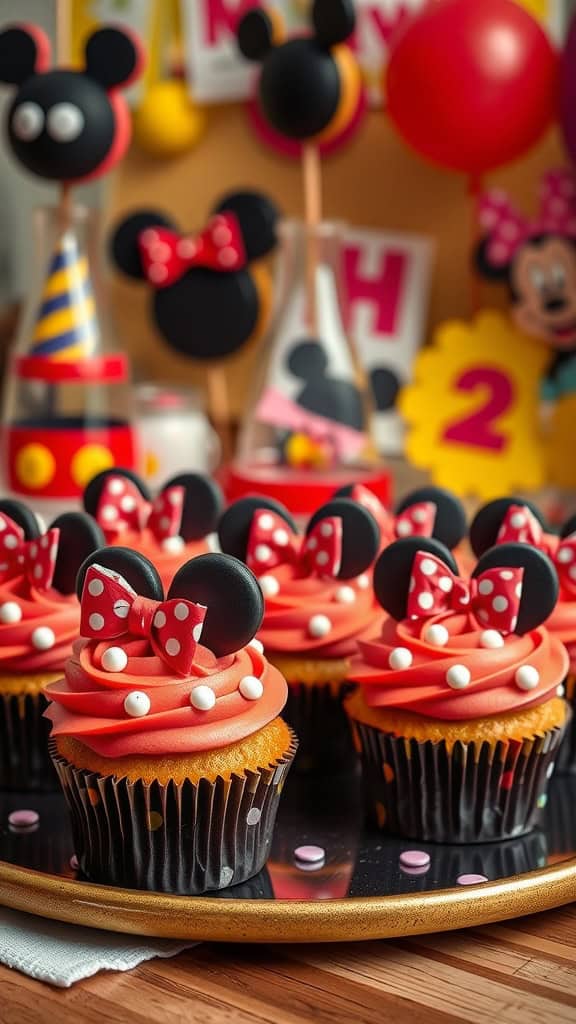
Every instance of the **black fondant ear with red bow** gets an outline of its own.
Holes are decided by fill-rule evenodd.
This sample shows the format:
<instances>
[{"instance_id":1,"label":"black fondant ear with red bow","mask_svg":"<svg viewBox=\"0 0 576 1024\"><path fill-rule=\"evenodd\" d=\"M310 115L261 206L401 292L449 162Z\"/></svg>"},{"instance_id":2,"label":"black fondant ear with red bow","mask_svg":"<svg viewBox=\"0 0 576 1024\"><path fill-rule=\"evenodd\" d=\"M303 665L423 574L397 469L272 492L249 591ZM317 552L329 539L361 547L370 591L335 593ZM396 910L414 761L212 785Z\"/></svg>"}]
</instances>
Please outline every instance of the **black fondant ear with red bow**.
<instances>
[{"instance_id":1,"label":"black fondant ear with red bow","mask_svg":"<svg viewBox=\"0 0 576 1024\"><path fill-rule=\"evenodd\" d=\"M470 544L475 555L479 557L497 543L498 535L510 509L516 506L520 509L525 506L534 517L543 530L547 529L545 521L540 511L534 503L523 498L509 497L511 498L500 498L489 502L478 510L470 525L469 536Z\"/></svg>"},{"instance_id":2,"label":"black fondant ear with red bow","mask_svg":"<svg viewBox=\"0 0 576 1024\"><path fill-rule=\"evenodd\" d=\"M336 498L325 504L313 514L305 531L308 537L315 528L325 520L333 518L340 519L342 526L342 545L340 567L336 576L341 579L351 579L363 573L373 562L379 550L380 534L376 521L370 512L357 503L346 498Z\"/></svg>"},{"instance_id":3,"label":"black fondant ear with red bow","mask_svg":"<svg viewBox=\"0 0 576 1024\"><path fill-rule=\"evenodd\" d=\"M140 596L157 601L163 600L164 596L163 586L158 572L153 564L143 555L131 549L118 546L101 548L90 554L81 565L76 578L76 589L78 597L81 599L87 570L93 565L98 565L122 577L135 592Z\"/></svg>"},{"instance_id":4,"label":"black fondant ear with red bow","mask_svg":"<svg viewBox=\"0 0 576 1024\"><path fill-rule=\"evenodd\" d=\"M115 467L103 471L94 476L85 488L83 495L83 503L85 511L96 519L98 513L100 501L106 483L112 478L118 477L130 481L137 489L146 501L151 501L151 492L140 476L131 470L120 467Z\"/></svg>"},{"instance_id":5,"label":"black fondant ear with red bow","mask_svg":"<svg viewBox=\"0 0 576 1024\"><path fill-rule=\"evenodd\" d=\"M109 239L109 247L110 255L116 267L129 277L139 280L145 280L146 276L142 260L139 239L146 230L159 227L177 231L176 224L163 212L152 209L141 209L127 216L117 223Z\"/></svg>"},{"instance_id":6,"label":"black fondant ear with red bow","mask_svg":"<svg viewBox=\"0 0 576 1024\"><path fill-rule=\"evenodd\" d=\"M476 578L488 570L501 568L502 570L520 568L524 570L521 598L517 625L514 631L521 635L536 628L547 620L553 611L559 597L559 588L558 577L553 564L546 554L524 543L508 543L494 546L481 557L472 575Z\"/></svg>"},{"instance_id":7,"label":"black fondant ear with red bow","mask_svg":"<svg viewBox=\"0 0 576 1024\"><path fill-rule=\"evenodd\" d=\"M230 505L224 512L218 524L218 539L222 551L245 562L248 554L248 544L255 514L259 510L275 512L288 526L291 532L295 533L297 528L294 520L286 508L280 502L261 496L253 496L241 499Z\"/></svg>"},{"instance_id":8,"label":"black fondant ear with red bow","mask_svg":"<svg viewBox=\"0 0 576 1024\"><path fill-rule=\"evenodd\" d=\"M0 513L4 514L23 530L25 540L29 541L37 539L41 534L41 530L37 518L31 509L25 503L12 499L2 499L0 502Z\"/></svg>"},{"instance_id":9,"label":"black fondant ear with red bow","mask_svg":"<svg viewBox=\"0 0 576 1024\"><path fill-rule=\"evenodd\" d=\"M432 536L451 550L455 549L461 542L466 535L467 529L466 515L462 503L454 494L445 489L432 486L425 486L409 493L398 503L395 512L397 518L412 506L429 503L435 507L434 523Z\"/></svg>"},{"instance_id":10,"label":"black fondant ear with red bow","mask_svg":"<svg viewBox=\"0 0 576 1024\"><path fill-rule=\"evenodd\" d=\"M230 213L234 215L238 221L247 258L249 262L262 258L271 252L277 244L277 228L281 213L276 205L265 193L247 190L230 192L226 195L213 207L212 214Z\"/></svg>"},{"instance_id":11,"label":"black fondant ear with red bow","mask_svg":"<svg viewBox=\"0 0 576 1024\"><path fill-rule=\"evenodd\" d=\"M264 613L264 601L262 592L253 573L238 559L231 556L213 553L199 556L189 562L178 571L171 584L168 595L168 599L181 598L205 606L207 610L203 625L201 642L219 658L241 649L254 637L261 624Z\"/></svg>"},{"instance_id":12,"label":"black fondant ear with red bow","mask_svg":"<svg viewBox=\"0 0 576 1024\"><path fill-rule=\"evenodd\" d=\"M216 530L218 522L224 503L222 492L217 483L209 477L200 474L188 473L183 473L172 478L163 485L162 492L174 486L183 487L185 493L181 524L179 534L187 542L203 539Z\"/></svg>"},{"instance_id":13,"label":"black fondant ear with red bow","mask_svg":"<svg viewBox=\"0 0 576 1024\"><path fill-rule=\"evenodd\" d=\"M460 575L457 564L449 549L433 538L417 537L398 540L387 547L377 559L374 570L374 593L379 603L397 622L406 618L408 598L414 559L418 552L430 554L441 560L454 575Z\"/></svg>"}]
</instances>

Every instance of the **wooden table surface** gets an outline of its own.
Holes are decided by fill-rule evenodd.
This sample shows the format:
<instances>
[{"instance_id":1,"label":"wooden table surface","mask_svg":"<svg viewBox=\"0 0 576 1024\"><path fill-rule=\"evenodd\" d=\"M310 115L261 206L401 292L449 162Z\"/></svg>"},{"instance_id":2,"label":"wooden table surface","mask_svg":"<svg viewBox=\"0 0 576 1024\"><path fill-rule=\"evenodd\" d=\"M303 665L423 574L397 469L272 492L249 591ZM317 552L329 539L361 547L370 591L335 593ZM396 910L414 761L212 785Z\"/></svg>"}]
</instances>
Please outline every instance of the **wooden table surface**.
<instances>
[{"instance_id":1,"label":"wooden table surface","mask_svg":"<svg viewBox=\"0 0 576 1024\"><path fill-rule=\"evenodd\" d=\"M438 1024L442 1021L463 1021L481 1024L573 1024L576 1020L576 904L559 910L473 930L394 941L315 946L233 946L201 945L170 960L152 960L127 974L102 973L63 992L0 967L0 1024L149 1024L253 1024L260 1021L281 1024Z\"/></svg>"}]
</instances>

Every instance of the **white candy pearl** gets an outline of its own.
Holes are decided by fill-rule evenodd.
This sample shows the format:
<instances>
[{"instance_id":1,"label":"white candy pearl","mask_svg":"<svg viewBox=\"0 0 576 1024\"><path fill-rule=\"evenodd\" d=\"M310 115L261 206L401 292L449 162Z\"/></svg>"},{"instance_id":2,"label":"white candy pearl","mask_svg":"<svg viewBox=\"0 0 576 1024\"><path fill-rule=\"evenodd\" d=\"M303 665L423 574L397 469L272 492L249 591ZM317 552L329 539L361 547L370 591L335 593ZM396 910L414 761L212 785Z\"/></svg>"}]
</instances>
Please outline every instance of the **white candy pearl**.
<instances>
[{"instance_id":1,"label":"white candy pearl","mask_svg":"<svg viewBox=\"0 0 576 1024\"><path fill-rule=\"evenodd\" d=\"M257 700L261 698L263 694L263 686L260 680L254 676L249 675L242 678L239 685L239 691L244 698L248 700Z\"/></svg>"},{"instance_id":2,"label":"white candy pearl","mask_svg":"<svg viewBox=\"0 0 576 1024\"><path fill-rule=\"evenodd\" d=\"M335 593L335 601L342 604L353 604L356 600L356 595L354 589L349 586L340 586Z\"/></svg>"},{"instance_id":3,"label":"white candy pearl","mask_svg":"<svg viewBox=\"0 0 576 1024\"><path fill-rule=\"evenodd\" d=\"M257 638L253 638L247 645L255 649L258 653L263 654L264 652L264 646L262 642Z\"/></svg>"},{"instance_id":4,"label":"white candy pearl","mask_svg":"<svg viewBox=\"0 0 576 1024\"><path fill-rule=\"evenodd\" d=\"M364 590L370 588L370 579L367 574L363 574L357 577L356 584L358 588Z\"/></svg>"},{"instance_id":5,"label":"white candy pearl","mask_svg":"<svg viewBox=\"0 0 576 1024\"><path fill-rule=\"evenodd\" d=\"M529 691L537 687L540 680L540 676L538 671L533 665L523 665L516 671L515 678L516 684L522 691Z\"/></svg>"},{"instance_id":6,"label":"white candy pearl","mask_svg":"<svg viewBox=\"0 0 576 1024\"><path fill-rule=\"evenodd\" d=\"M329 633L332 628L332 622L326 615L320 614L316 614L309 620L308 627L308 632L311 637L321 638L329 634Z\"/></svg>"},{"instance_id":7,"label":"white candy pearl","mask_svg":"<svg viewBox=\"0 0 576 1024\"><path fill-rule=\"evenodd\" d=\"M412 664L413 658L412 654L409 649L402 647L398 647L391 651L388 660L389 667L394 670L401 670L409 668Z\"/></svg>"},{"instance_id":8,"label":"white candy pearl","mask_svg":"<svg viewBox=\"0 0 576 1024\"><path fill-rule=\"evenodd\" d=\"M265 597L274 597L279 593L280 587L278 580L273 576L269 575L265 575L259 578L259 584Z\"/></svg>"},{"instance_id":9,"label":"white candy pearl","mask_svg":"<svg viewBox=\"0 0 576 1024\"><path fill-rule=\"evenodd\" d=\"M468 668L463 665L453 665L448 671L446 675L446 681L450 687L457 690L466 688L469 684L471 679L471 674Z\"/></svg>"},{"instance_id":10,"label":"white candy pearl","mask_svg":"<svg viewBox=\"0 0 576 1024\"><path fill-rule=\"evenodd\" d=\"M161 547L163 551L169 554L179 554L185 549L185 541L183 537L179 536L165 537L161 542Z\"/></svg>"},{"instance_id":11,"label":"white candy pearl","mask_svg":"<svg viewBox=\"0 0 576 1024\"><path fill-rule=\"evenodd\" d=\"M480 646L486 649L498 649L504 647L504 639L501 633L493 629L489 629L482 632L480 636Z\"/></svg>"},{"instance_id":12,"label":"white candy pearl","mask_svg":"<svg viewBox=\"0 0 576 1024\"><path fill-rule=\"evenodd\" d=\"M38 627L33 632L31 637L33 646L36 650L43 651L51 649L54 645L56 640L53 630L49 627Z\"/></svg>"},{"instance_id":13,"label":"white candy pearl","mask_svg":"<svg viewBox=\"0 0 576 1024\"><path fill-rule=\"evenodd\" d=\"M22 618L22 611L19 605L16 602L10 601L0 605L0 622L4 624L14 624L20 622Z\"/></svg>"},{"instance_id":14,"label":"white candy pearl","mask_svg":"<svg viewBox=\"0 0 576 1024\"><path fill-rule=\"evenodd\" d=\"M124 709L127 715L138 718L146 716L149 712L151 707L150 699L146 693L139 691L133 691L127 695L124 701Z\"/></svg>"},{"instance_id":15,"label":"white candy pearl","mask_svg":"<svg viewBox=\"0 0 576 1024\"><path fill-rule=\"evenodd\" d=\"M215 692L207 685L199 685L192 690L190 696L190 704L198 710L207 711L214 707L216 700Z\"/></svg>"},{"instance_id":16,"label":"white candy pearl","mask_svg":"<svg viewBox=\"0 0 576 1024\"><path fill-rule=\"evenodd\" d=\"M105 671L114 673L123 671L126 667L128 663L128 657L124 649L118 646L114 646L109 648L103 653L101 661L102 667Z\"/></svg>"},{"instance_id":17,"label":"white candy pearl","mask_svg":"<svg viewBox=\"0 0 576 1024\"><path fill-rule=\"evenodd\" d=\"M448 629L440 624L435 624L428 626L424 633L424 639L428 642L435 646L444 646L448 643L449 637Z\"/></svg>"}]
</instances>

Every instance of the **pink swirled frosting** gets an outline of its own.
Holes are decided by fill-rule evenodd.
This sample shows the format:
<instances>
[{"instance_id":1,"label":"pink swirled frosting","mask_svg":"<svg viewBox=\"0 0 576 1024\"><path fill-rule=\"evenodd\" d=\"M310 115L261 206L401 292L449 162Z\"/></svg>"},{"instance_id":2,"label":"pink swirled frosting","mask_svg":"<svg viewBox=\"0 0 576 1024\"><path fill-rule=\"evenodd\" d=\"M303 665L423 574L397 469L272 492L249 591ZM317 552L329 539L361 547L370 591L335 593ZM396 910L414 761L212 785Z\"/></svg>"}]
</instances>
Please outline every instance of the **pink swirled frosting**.
<instances>
[{"instance_id":1,"label":"pink swirled frosting","mask_svg":"<svg viewBox=\"0 0 576 1024\"><path fill-rule=\"evenodd\" d=\"M8 580L0 586L0 673L14 672L20 674L43 672L57 672L63 669L79 631L80 608L76 595L64 596L53 589L44 590L36 589L23 575Z\"/></svg>"},{"instance_id":2,"label":"pink swirled frosting","mask_svg":"<svg viewBox=\"0 0 576 1024\"><path fill-rule=\"evenodd\" d=\"M313 575L301 576L292 565L284 564L273 569L261 580L266 598L264 621L258 634L266 650L282 654L307 655L322 658L347 658L356 652L358 639L376 636L384 613L375 603L370 576L363 575L351 580L340 580ZM326 621L319 624L320 617Z\"/></svg>"},{"instance_id":3,"label":"pink swirled frosting","mask_svg":"<svg viewBox=\"0 0 576 1024\"><path fill-rule=\"evenodd\" d=\"M352 662L350 679L360 684L367 704L372 707L402 710L441 720L468 720L517 711L539 704L553 698L568 669L568 654L559 639L542 626L522 636L513 633L505 636L501 647L484 646L496 633L482 628L472 614L450 613L422 620L386 621L379 640L359 643L359 654ZM431 627L442 627L448 634L439 633L445 642L441 645L431 642Z\"/></svg>"},{"instance_id":4,"label":"pink swirled frosting","mask_svg":"<svg viewBox=\"0 0 576 1024\"><path fill-rule=\"evenodd\" d=\"M128 659L124 671L106 671L102 665L102 656L112 643L80 640L75 643L72 657L66 665L65 678L46 688L51 702L46 715L53 723L52 736L72 736L100 755L107 757L138 755L168 756L219 749L246 738L272 721L281 711L286 701L287 687L282 675L267 662L258 647L251 644L231 655L218 659L204 647L198 645L191 671L186 678L176 677L153 651L147 639L132 639L121 643ZM142 695L149 704L147 712L138 716L127 712L125 704L127 698L135 693ZM191 695L200 686L215 698L213 706L204 711L191 703Z\"/></svg>"}]
</instances>

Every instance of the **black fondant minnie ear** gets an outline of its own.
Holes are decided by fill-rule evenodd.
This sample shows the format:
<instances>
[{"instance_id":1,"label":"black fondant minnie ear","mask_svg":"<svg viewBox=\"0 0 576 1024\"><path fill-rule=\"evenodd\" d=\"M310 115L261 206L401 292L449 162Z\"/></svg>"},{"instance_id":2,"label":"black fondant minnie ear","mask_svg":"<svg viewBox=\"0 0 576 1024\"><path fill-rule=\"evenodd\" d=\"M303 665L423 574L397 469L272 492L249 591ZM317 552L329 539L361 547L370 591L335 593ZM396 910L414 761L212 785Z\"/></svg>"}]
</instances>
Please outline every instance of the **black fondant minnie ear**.
<instances>
[{"instance_id":1,"label":"black fondant minnie ear","mask_svg":"<svg viewBox=\"0 0 576 1024\"><path fill-rule=\"evenodd\" d=\"M29 507L20 501L9 499L4 499L0 501L0 513L3 513L24 531L24 539L28 541L37 539L41 534L41 530L36 516Z\"/></svg>"},{"instance_id":2,"label":"black fondant minnie ear","mask_svg":"<svg viewBox=\"0 0 576 1024\"><path fill-rule=\"evenodd\" d=\"M515 632L521 635L537 627L547 620L555 607L559 594L559 585L556 571L550 559L542 552L524 543L507 543L493 547L481 557L472 575L476 577L489 569L500 568L524 568L524 573L519 613Z\"/></svg>"},{"instance_id":3,"label":"black fondant minnie ear","mask_svg":"<svg viewBox=\"0 0 576 1024\"><path fill-rule=\"evenodd\" d=\"M455 549L465 536L467 531L466 515L462 504L456 496L449 491L439 487L427 486L415 490L404 497L395 510L397 516L411 506L422 503L429 503L434 504L436 511L432 536L451 550Z\"/></svg>"},{"instance_id":4,"label":"black fondant minnie ear","mask_svg":"<svg viewBox=\"0 0 576 1024\"><path fill-rule=\"evenodd\" d=\"M181 598L205 606L207 611L202 630L201 643L219 657L238 651L252 639L261 625L264 613L264 598L255 576L240 560L230 556L212 553L199 556L180 568L170 585L168 599Z\"/></svg>"},{"instance_id":5,"label":"black fondant minnie ear","mask_svg":"<svg viewBox=\"0 0 576 1024\"><path fill-rule=\"evenodd\" d=\"M239 559L245 561L247 553L248 543L254 515L259 510L267 510L277 513L288 525L293 532L297 532L295 522L286 508L278 502L264 497L254 496L239 500L230 506L224 513L218 525L218 536L221 549L226 553Z\"/></svg>"},{"instance_id":6,"label":"black fondant minnie ear","mask_svg":"<svg viewBox=\"0 0 576 1024\"><path fill-rule=\"evenodd\" d=\"M342 43L349 38L355 29L356 19L354 0L315 0L312 10L312 20L315 36L320 45L328 48L337 44Z\"/></svg>"},{"instance_id":7,"label":"black fondant minnie ear","mask_svg":"<svg viewBox=\"0 0 576 1024\"><path fill-rule=\"evenodd\" d=\"M180 486L184 488L185 493L181 524L178 534L187 542L204 538L216 530L219 518L223 505L223 495L215 481L208 477L192 473L176 475L162 486L162 492L173 486Z\"/></svg>"},{"instance_id":8,"label":"black fondant minnie ear","mask_svg":"<svg viewBox=\"0 0 576 1024\"><path fill-rule=\"evenodd\" d=\"M54 589L65 595L74 593L76 586L76 581L78 570L88 556L105 545L105 538L103 532L91 516L80 513L69 512L61 515L55 519L50 528L57 528L60 532L56 562L52 585Z\"/></svg>"},{"instance_id":9,"label":"black fondant minnie ear","mask_svg":"<svg viewBox=\"0 0 576 1024\"><path fill-rule=\"evenodd\" d=\"M157 601L162 601L164 597L164 590L158 573L155 567L145 556L130 549L118 546L101 548L89 555L80 567L76 580L76 593L81 599L86 573L90 566L96 564L108 569L121 576L138 595Z\"/></svg>"},{"instance_id":10,"label":"black fondant minnie ear","mask_svg":"<svg viewBox=\"0 0 576 1024\"><path fill-rule=\"evenodd\" d=\"M469 536L470 544L475 555L479 557L496 544L499 531L505 518L506 514L511 506L525 506L531 511L542 527L546 530L546 524L538 508L531 502L523 498L510 497L493 500L480 508L471 522Z\"/></svg>"},{"instance_id":11,"label":"black fondant minnie ear","mask_svg":"<svg viewBox=\"0 0 576 1024\"><path fill-rule=\"evenodd\" d=\"M329 502L316 511L309 522L306 530L307 536L319 522L330 517L339 517L342 522L342 556L338 578L345 579L356 577L365 571L373 562L379 549L380 541L380 531L374 518L366 508L347 498L338 498Z\"/></svg>"},{"instance_id":12,"label":"black fondant minnie ear","mask_svg":"<svg viewBox=\"0 0 576 1024\"><path fill-rule=\"evenodd\" d=\"M408 596L414 558L419 551L434 555L443 561L454 575L459 575L457 563L448 549L434 538L414 537L399 540L387 547L378 558L374 571L374 592L379 603L395 620L400 621L406 617Z\"/></svg>"},{"instance_id":13,"label":"black fondant minnie ear","mask_svg":"<svg viewBox=\"0 0 576 1024\"><path fill-rule=\"evenodd\" d=\"M175 225L165 214L154 210L147 209L137 211L117 223L113 229L109 239L109 249L111 257L116 267L129 277L144 280L145 276L138 241L141 234L147 229L157 227L174 229Z\"/></svg>"},{"instance_id":14,"label":"black fondant minnie ear","mask_svg":"<svg viewBox=\"0 0 576 1024\"><path fill-rule=\"evenodd\" d=\"M0 34L0 81L6 84L15 85L20 85L33 75L48 69L50 61L50 43L48 38L41 29L33 25L15 25L6 27Z\"/></svg>"},{"instance_id":15,"label":"black fondant minnie ear","mask_svg":"<svg viewBox=\"0 0 576 1024\"><path fill-rule=\"evenodd\" d=\"M576 532L576 513L566 521L561 528L560 533L560 537L563 539L567 537Z\"/></svg>"},{"instance_id":16,"label":"black fondant minnie ear","mask_svg":"<svg viewBox=\"0 0 576 1024\"><path fill-rule=\"evenodd\" d=\"M255 191L240 191L227 194L212 210L213 214L228 212L234 214L238 220L247 257L249 262L263 257L275 248L277 241L277 226L280 215L278 208L269 197L262 193Z\"/></svg>"},{"instance_id":17,"label":"black fondant minnie ear","mask_svg":"<svg viewBox=\"0 0 576 1024\"><path fill-rule=\"evenodd\" d=\"M135 38L116 27L108 26L98 29L88 38L85 49L85 73L100 83L105 90L109 91L121 86L127 86L139 73L143 60L142 52Z\"/></svg>"},{"instance_id":18,"label":"black fondant minnie ear","mask_svg":"<svg viewBox=\"0 0 576 1024\"><path fill-rule=\"evenodd\" d=\"M132 482L140 492L146 501L151 501L151 495L149 489L139 476L131 470L117 467L102 471L94 476L85 489L83 496L83 503L85 511L94 517L96 516L100 500L105 483L109 477L122 477Z\"/></svg>"}]
</instances>

